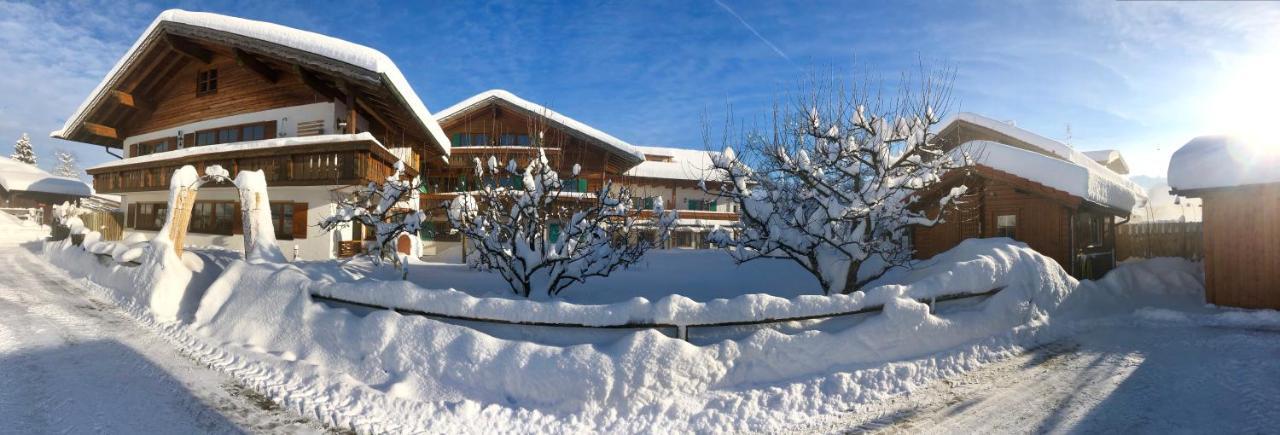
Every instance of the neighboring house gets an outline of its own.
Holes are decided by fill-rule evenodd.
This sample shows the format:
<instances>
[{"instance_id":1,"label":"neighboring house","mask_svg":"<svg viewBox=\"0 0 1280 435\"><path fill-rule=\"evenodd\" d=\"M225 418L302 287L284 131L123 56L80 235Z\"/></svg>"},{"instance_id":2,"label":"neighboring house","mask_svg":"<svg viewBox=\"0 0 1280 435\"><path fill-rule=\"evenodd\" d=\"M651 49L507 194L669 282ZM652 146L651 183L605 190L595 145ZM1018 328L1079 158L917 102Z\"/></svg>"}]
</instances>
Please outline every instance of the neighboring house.
<instances>
[{"instance_id":1,"label":"neighboring house","mask_svg":"<svg viewBox=\"0 0 1280 435\"><path fill-rule=\"evenodd\" d=\"M72 178L55 176L35 166L6 158L0 157L0 207L5 208L37 209L42 210L43 224L49 224L52 218L52 206L68 201L73 202L92 195L90 187L82 181Z\"/></svg>"},{"instance_id":2,"label":"neighboring house","mask_svg":"<svg viewBox=\"0 0 1280 435\"><path fill-rule=\"evenodd\" d=\"M705 234L717 226L726 227L737 227L738 217L735 203L704 192L699 185L702 179L715 179L711 157L713 152L687 149L641 146L636 148L645 155L645 161L625 172L623 182L630 187L635 204L647 210L652 209L655 197L662 197L665 209L678 210L679 216L666 248L710 248ZM711 180L706 185L712 193L720 187Z\"/></svg>"},{"instance_id":3,"label":"neighboring house","mask_svg":"<svg viewBox=\"0 0 1280 435\"><path fill-rule=\"evenodd\" d=\"M320 219L335 212L334 199L372 182L381 182L392 173L396 160L404 160L412 177L425 165L443 165L449 153L449 140L391 60L376 50L334 38L278 25L213 14L171 10L162 12L53 137L121 150L126 158L88 168L97 193L120 195L121 207L126 210L126 231L153 234L164 224L170 177L179 166L192 165L202 172L209 165L220 165L232 172L261 169L265 172L277 239L286 253L295 252L303 259L330 258L344 249L352 253L365 237L359 225L330 234L316 227ZM227 184L204 186L197 196L186 244L242 248L238 191ZM415 251L417 243L407 243L402 250Z\"/></svg>"},{"instance_id":4,"label":"neighboring house","mask_svg":"<svg viewBox=\"0 0 1280 435\"><path fill-rule=\"evenodd\" d=\"M1169 164L1168 181L1174 195L1203 199L1204 270L1207 303L1227 306L1280 309L1280 152L1271 145L1263 145L1225 136L1208 136L1195 138L1175 152Z\"/></svg>"},{"instance_id":5,"label":"neighboring house","mask_svg":"<svg viewBox=\"0 0 1280 435\"><path fill-rule=\"evenodd\" d=\"M654 198L661 195L667 210L678 210L683 215L672 246L696 247L705 245L704 238L694 231L699 225L730 224L737 220L737 214L697 190L697 181L702 175L700 169L710 164L705 152L667 148L637 147L567 116L503 90L490 90L473 96L437 113L436 119L449 137L453 146L449 165L441 170L428 170L426 180L426 192L422 197L422 208L438 210L441 202L453 198L457 192L476 189L474 163L477 158L484 162L493 155L503 168L513 158L522 169L537 153L533 145L540 133L547 158L563 178L568 178L575 164L581 168L577 180L566 186L565 191L587 195L598 190L608 179L616 187L631 186L636 208L650 209ZM423 232L423 252L445 262L460 259L462 241L456 232L451 231L441 212L433 214L435 231ZM508 182L513 186L520 182L514 176ZM549 232L556 233L559 229L552 225Z\"/></svg>"},{"instance_id":6,"label":"neighboring house","mask_svg":"<svg viewBox=\"0 0 1280 435\"><path fill-rule=\"evenodd\" d=\"M964 239L979 237L1009 237L1026 243L1032 248L1052 258L1077 277L1096 278L1114 267L1115 229L1118 221L1126 221L1132 209L1146 200L1142 189L1112 168L1127 172L1123 159L1114 151L1086 155L1066 145L1005 123L971 113L961 113L942 124L936 138L952 154L968 152L975 166L949 172L937 186L921 194L921 208L936 204L937 198L954 187L964 185L969 189L958 201L957 208L947 213L942 222L932 227L916 227L912 233L917 258L929 258L955 246Z\"/></svg>"}]
</instances>

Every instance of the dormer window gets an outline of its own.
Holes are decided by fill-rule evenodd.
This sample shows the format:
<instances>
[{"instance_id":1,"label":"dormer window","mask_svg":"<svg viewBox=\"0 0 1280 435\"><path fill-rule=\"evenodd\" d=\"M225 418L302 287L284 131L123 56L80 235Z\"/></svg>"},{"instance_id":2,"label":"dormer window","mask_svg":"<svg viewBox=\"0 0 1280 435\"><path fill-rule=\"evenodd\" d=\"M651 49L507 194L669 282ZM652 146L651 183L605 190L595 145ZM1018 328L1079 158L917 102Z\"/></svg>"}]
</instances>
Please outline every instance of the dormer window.
<instances>
[{"instance_id":1,"label":"dormer window","mask_svg":"<svg viewBox=\"0 0 1280 435\"><path fill-rule=\"evenodd\" d=\"M198 72L196 90L197 96L201 96L216 93L218 86L218 69L211 69Z\"/></svg>"}]
</instances>

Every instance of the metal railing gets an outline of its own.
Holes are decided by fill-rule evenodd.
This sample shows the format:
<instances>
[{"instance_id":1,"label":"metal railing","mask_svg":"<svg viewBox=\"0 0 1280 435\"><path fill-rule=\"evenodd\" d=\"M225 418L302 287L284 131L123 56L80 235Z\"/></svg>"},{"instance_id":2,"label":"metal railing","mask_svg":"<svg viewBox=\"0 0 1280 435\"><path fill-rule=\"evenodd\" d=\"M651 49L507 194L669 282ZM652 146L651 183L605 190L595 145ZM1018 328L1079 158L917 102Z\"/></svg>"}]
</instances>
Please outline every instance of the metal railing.
<instances>
[{"instance_id":1,"label":"metal railing","mask_svg":"<svg viewBox=\"0 0 1280 435\"><path fill-rule=\"evenodd\" d=\"M315 301L335 303L380 310L391 310L403 315L411 315L432 318L438 320L475 322L502 325L510 325L561 328L611 329L641 329L674 330L676 338L689 341L689 328L707 328L764 325L813 320L820 320L878 312L883 310L883 304L874 305L855 310L800 316L720 322L690 323L632 322L621 324L592 325L577 323L511 320L429 312L417 309L387 306L314 294L309 295ZM950 301L992 296L1005 288L998 287L984 292L949 295L932 298L923 298L915 300L929 305L932 313L936 303Z\"/></svg>"}]
</instances>

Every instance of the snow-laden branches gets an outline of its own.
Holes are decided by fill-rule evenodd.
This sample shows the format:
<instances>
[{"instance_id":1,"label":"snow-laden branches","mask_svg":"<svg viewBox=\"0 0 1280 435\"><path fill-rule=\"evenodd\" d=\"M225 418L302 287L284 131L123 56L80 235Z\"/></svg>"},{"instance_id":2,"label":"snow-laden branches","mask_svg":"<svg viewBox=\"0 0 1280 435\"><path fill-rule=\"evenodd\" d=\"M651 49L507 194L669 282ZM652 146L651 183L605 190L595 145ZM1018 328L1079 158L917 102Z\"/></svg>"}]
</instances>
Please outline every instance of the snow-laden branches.
<instances>
[{"instance_id":1,"label":"snow-laden branches","mask_svg":"<svg viewBox=\"0 0 1280 435\"><path fill-rule=\"evenodd\" d=\"M904 88L896 100L886 105L856 90L849 92L838 86L813 85L791 110L775 110L772 132L751 132L741 138L751 159L740 157L731 145L713 159L716 182L703 181L703 190L740 204L742 228L735 234L720 228L709 234L709 241L725 249L738 263L760 258L785 258L799 263L817 278L827 293L854 291L893 266L904 264L911 256L909 236L912 225L932 226L943 214L930 217L917 206L918 193L935 185L947 170L966 165L969 158L946 156L929 129L940 121L940 109L948 103L949 77L945 72L922 77L919 88ZM963 186L941 194L939 209L944 209L966 190Z\"/></svg>"},{"instance_id":2,"label":"snow-laden branches","mask_svg":"<svg viewBox=\"0 0 1280 435\"><path fill-rule=\"evenodd\" d=\"M56 176L80 179L82 172L80 168L75 154L64 149L56 149L54 153L57 161L53 169L52 174Z\"/></svg>"},{"instance_id":3,"label":"snow-laden branches","mask_svg":"<svg viewBox=\"0 0 1280 435\"><path fill-rule=\"evenodd\" d=\"M395 173L388 177L382 185L372 182L348 196L336 199L337 210L335 214L324 218L318 225L327 232L348 226L353 222L361 223L366 229L374 231L376 241L368 247L368 252L376 262L389 258L396 267L401 267L401 261L395 250L397 238L402 234L417 235L426 219L426 215L416 205L419 182L416 178L406 181L404 163L398 160L395 166Z\"/></svg>"},{"instance_id":4,"label":"snow-laden branches","mask_svg":"<svg viewBox=\"0 0 1280 435\"><path fill-rule=\"evenodd\" d=\"M522 169L514 159L501 166L494 156L484 162L475 158L475 174L483 186L475 192L463 192L447 204L448 222L473 244L476 267L497 272L508 282L513 292L528 298L533 293L554 295L571 285L593 277L603 277L637 262L647 250L666 239L676 219L675 211L664 211L661 202L656 203L651 218L643 218L633 208L628 188L616 188L607 180L597 192L564 192L565 185L577 185L580 167L574 164L570 180L561 180L539 145L538 154ZM640 236L641 227L656 229L655 241Z\"/></svg>"}]
</instances>

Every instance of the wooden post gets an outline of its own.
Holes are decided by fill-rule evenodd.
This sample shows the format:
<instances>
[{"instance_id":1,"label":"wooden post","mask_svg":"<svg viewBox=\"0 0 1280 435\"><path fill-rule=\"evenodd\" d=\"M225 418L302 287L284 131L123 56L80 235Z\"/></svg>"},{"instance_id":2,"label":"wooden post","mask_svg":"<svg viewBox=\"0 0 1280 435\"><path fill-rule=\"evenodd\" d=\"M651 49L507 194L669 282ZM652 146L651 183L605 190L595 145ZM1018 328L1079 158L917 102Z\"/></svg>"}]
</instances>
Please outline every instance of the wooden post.
<instances>
[{"instance_id":1,"label":"wooden post","mask_svg":"<svg viewBox=\"0 0 1280 435\"><path fill-rule=\"evenodd\" d=\"M357 134L357 115L355 99L351 91L346 92L347 120L346 134Z\"/></svg>"},{"instance_id":2,"label":"wooden post","mask_svg":"<svg viewBox=\"0 0 1280 435\"><path fill-rule=\"evenodd\" d=\"M180 258L183 252L183 246L188 229L195 197L198 190L192 188L180 187L171 215L173 217L169 223L169 237L174 246L175 253Z\"/></svg>"}]
</instances>

